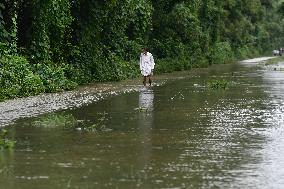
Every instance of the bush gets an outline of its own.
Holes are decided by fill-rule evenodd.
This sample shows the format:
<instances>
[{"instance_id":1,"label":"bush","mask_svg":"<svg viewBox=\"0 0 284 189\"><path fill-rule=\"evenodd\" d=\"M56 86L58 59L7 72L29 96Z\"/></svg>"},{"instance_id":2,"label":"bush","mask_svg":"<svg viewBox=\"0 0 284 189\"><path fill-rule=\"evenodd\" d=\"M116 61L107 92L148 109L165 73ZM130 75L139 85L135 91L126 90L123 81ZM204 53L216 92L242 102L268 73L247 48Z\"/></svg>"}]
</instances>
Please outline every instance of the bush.
<instances>
[{"instance_id":1,"label":"bush","mask_svg":"<svg viewBox=\"0 0 284 189\"><path fill-rule=\"evenodd\" d=\"M137 61L128 62L124 61L117 61L119 62L115 63L115 74L116 80L122 80L130 78L134 78L138 76L139 74L139 62Z\"/></svg>"},{"instance_id":2,"label":"bush","mask_svg":"<svg viewBox=\"0 0 284 189\"><path fill-rule=\"evenodd\" d=\"M17 56L7 55L0 58L0 101L7 99L13 98L33 95L37 95L44 92L54 92L73 89L77 86L77 83L66 77L65 74L70 67L71 66L56 66L43 64L39 64L31 66L25 57Z\"/></svg>"},{"instance_id":3,"label":"bush","mask_svg":"<svg viewBox=\"0 0 284 189\"><path fill-rule=\"evenodd\" d=\"M0 100L3 100L8 98L12 98L30 95L35 95L45 91L44 90L43 84L41 80L37 74L35 74L31 71L31 67L28 62L24 57L7 55L0 58Z\"/></svg>"},{"instance_id":4,"label":"bush","mask_svg":"<svg viewBox=\"0 0 284 189\"><path fill-rule=\"evenodd\" d=\"M253 55L252 51L250 50L253 49L248 47L248 46L245 46L237 48L237 49L235 53L237 58L239 59L243 59L253 57L252 55Z\"/></svg>"},{"instance_id":5,"label":"bush","mask_svg":"<svg viewBox=\"0 0 284 189\"><path fill-rule=\"evenodd\" d=\"M205 68L209 66L209 62L207 58L204 56L200 54L198 54L196 55L192 57L191 57L190 61L192 62L192 67L197 68Z\"/></svg>"},{"instance_id":6,"label":"bush","mask_svg":"<svg viewBox=\"0 0 284 189\"><path fill-rule=\"evenodd\" d=\"M21 93L23 96L27 96L31 94L36 95L41 93L44 92L45 86L44 88L43 83L39 75L36 75L34 74L30 71L23 79L22 84Z\"/></svg>"},{"instance_id":7,"label":"bush","mask_svg":"<svg viewBox=\"0 0 284 189\"><path fill-rule=\"evenodd\" d=\"M210 59L211 57L211 63L216 64L222 64L230 62L234 59L234 54L230 45L228 42L218 42L217 44L216 42L212 48L211 53Z\"/></svg>"},{"instance_id":8,"label":"bush","mask_svg":"<svg viewBox=\"0 0 284 189\"><path fill-rule=\"evenodd\" d=\"M90 83L94 79L90 69L84 65L80 65L81 64L77 65L66 65L65 70L65 74L66 78L67 78L72 81L78 84L85 84Z\"/></svg>"},{"instance_id":9,"label":"bush","mask_svg":"<svg viewBox=\"0 0 284 189\"><path fill-rule=\"evenodd\" d=\"M45 90L45 92L56 92L66 90L74 89L77 85L77 83L73 81L67 79L65 75L65 70L66 68L62 66L56 66L50 63L51 64L39 64L35 65L35 71L39 76L43 83Z\"/></svg>"},{"instance_id":10,"label":"bush","mask_svg":"<svg viewBox=\"0 0 284 189\"><path fill-rule=\"evenodd\" d=\"M155 69L155 73L169 73L175 71L177 71L188 70L192 68L192 63L190 59L182 58L175 58L177 59L169 58L166 58L162 59L158 59L156 62Z\"/></svg>"},{"instance_id":11,"label":"bush","mask_svg":"<svg viewBox=\"0 0 284 189\"><path fill-rule=\"evenodd\" d=\"M177 60L169 58L163 58L165 59L160 59L156 61L155 69L155 73L169 73L174 71L175 69L174 70L175 65L173 64L175 64Z\"/></svg>"},{"instance_id":12,"label":"bush","mask_svg":"<svg viewBox=\"0 0 284 189\"><path fill-rule=\"evenodd\" d=\"M139 64L138 60L129 61L125 61L121 59L116 56L110 56L107 58L102 58L98 59L91 65L92 69L92 76L94 81L118 81L130 78L134 78L138 76L139 72Z\"/></svg>"}]
</instances>

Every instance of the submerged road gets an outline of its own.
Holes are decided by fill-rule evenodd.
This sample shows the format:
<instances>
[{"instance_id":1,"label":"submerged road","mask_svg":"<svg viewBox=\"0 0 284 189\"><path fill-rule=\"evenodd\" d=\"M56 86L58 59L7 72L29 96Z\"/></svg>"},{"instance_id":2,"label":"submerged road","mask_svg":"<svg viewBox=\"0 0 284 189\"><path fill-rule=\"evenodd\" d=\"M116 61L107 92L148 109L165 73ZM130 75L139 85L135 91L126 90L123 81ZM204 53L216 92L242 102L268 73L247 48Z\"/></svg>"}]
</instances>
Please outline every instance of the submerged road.
<instances>
[{"instance_id":1,"label":"submerged road","mask_svg":"<svg viewBox=\"0 0 284 189\"><path fill-rule=\"evenodd\" d=\"M129 80L120 82L108 83L103 83L93 84L81 87L73 91L68 91L59 93L45 94L24 98L9 100L0 103L0 127L7 125L12 123L20 118L34 117L39 115L56 111L77 108L97 101L114 95L136 91L143 89L140 79L136 79L134 80ZM170 80L183 78L188 76L189 71L187 72L181 72L170 74L164 74L159 76L155 76L155 85L161 85L165 83L165 81ZM263 57L259 58L241 61L247 63L257 63L265 61L275 57Z\"/></svg>"},{"instance_id":2,"label":"submerged road","mask_svg":"<svg viewBox=\"0 0 284 189\"><path fill-rule=\"evenodd\" d=\"M71 109L76 108L93 103L111 96L114 96L120 94L132 92L136 91L140 91L143 87L141 83L141 79L126 80L120 82L98 83L90 84L85 86L81 86L77 89L72 91L67 91L59 93L42 94L37 96L31 96L31 97L8 100L4 102L0 102L0 127L8 125L21 118L25 118L34 117L43 114L63 110ZM187 76L189 72L177 72L179 73L165 74L156 76L154 81L153 86L157 86L162 85L168 80L181 79Z\"/></svg>"},{"instance_id":3,"label":"submerged road","mask_svg":"<svg viewBox=\"0 0 284 189\"><path fill-rule=\"evenodd\" d=\"M219 188L279 189L284 187L284 80L283 63L265 65L264 58L244 61L234 64L214 65L209 68L163 75L155 78L156 83L161 86L146 88L141 87L141 80L125 81L119 83L97 84L103 86L105 90L96 85L83 87L75 91L56 94L47 94L27 99L33 99L51 95L52 98L34 105L34 108L26 108L32 112L39 112L38 108L45 108L45 104L49 104L47 109L68 109L38 116L30 113L34 117L30 119L21 119L8 127L11 138L17 141L16 146L10 151L2 151L0 158L0 188L11 189L19 189L42 188L51 189L72 188L77 189L98 188L111 189L115 188L130 189L144 189L155 188L160 189ZM229 86L227 90L213 90L208 87L208 83L218 80L226 80ZM90 101L81 99L76 97L83 94L90 95ZM72 100L80 99L77 105L72 104ZM64 94L74 94L72 98L64 97ZM136 90L138 91L119 95L118 94ZM13 112L27 111L24 108ZM88 131L83 128L91 128L96 130ZM100 92L101 98L94 98ZM57 101L53 98L62 99Z\"/></svg>"}]
</instances>

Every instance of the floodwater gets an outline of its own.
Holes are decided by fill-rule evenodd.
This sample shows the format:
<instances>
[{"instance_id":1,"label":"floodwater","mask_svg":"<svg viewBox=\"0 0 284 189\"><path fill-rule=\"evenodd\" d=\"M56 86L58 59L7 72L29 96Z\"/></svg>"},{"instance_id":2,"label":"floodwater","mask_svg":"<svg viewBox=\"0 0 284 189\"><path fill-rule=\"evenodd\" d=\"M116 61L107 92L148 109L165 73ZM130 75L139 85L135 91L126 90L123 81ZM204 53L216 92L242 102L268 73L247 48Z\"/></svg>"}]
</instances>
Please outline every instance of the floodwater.
<instances>
[{"instance_id":1,"label":"floodwater","mask_svg":"<svg viewBox=\"0 0 284 189\"><path fill-rule=\"evenodd\" d=\"M190 72L183 79L167 81L164 85L145 88L141 86L139 90L104 99L76 108L46 114L33 118L27 118L21 119L6 127L9 131L10 137L17 141L15 149L0 151L0 189L64 189L68 188L77 189L132 189L136 188L140 189L233 188L253 188L262 189L284 188L284 72L277 68L262 66L256 63L238 63L229 65L219 65L208 68ZM216 90L208 88L207 83L213 80L226 80L229 87L225 90L220 89Z\"/></svg>"}]
</instances>

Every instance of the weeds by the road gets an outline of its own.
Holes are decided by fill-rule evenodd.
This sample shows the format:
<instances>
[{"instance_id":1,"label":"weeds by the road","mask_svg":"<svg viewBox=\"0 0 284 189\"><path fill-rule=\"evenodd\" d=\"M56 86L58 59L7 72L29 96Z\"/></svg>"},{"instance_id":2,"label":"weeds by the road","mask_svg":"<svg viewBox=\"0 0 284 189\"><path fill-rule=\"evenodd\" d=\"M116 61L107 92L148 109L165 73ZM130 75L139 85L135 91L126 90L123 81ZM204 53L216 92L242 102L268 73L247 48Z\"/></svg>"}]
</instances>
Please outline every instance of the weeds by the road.
<instances>
[{"instance_id":1,"label":"weeds by the road","mask_svg":"<svg viewBox=\"0 0 284 189\"><path fill-rule=\"evenodd\" d=\"M97 113L96 119L92 120L77 120L72 114L60 113L54 113L48 114L33 122L32 125L38 127L50 128L54 128L73 129L78 131L99 132L108 131L112 130L106 127L106 122L109 119L106 112L102 112L104 113Z\"/></svg>"},{"instance_id":2,"label":"weeds by the road","mask_svg":"<svg viewBox=\"0 0 284 189\"><path fill-rule=\"evenodd\" d=\"M227 89L229 85L229 82L225 80L212 80L208 82L207 81L207 86L211 89Z\"/></svg>"},{"instance_id":3,"label":"weeds by the road","mask_svg":"<svg viewBox=\"0 0 284 189\"><path fill-rule=\"evenodd\" d=\"M269 65L276 64L280 62L283 62L284 60L284 56L280 56L278 57L277 57L270 59L265 62L265 65Z\"/></svg>"}]
</instances>

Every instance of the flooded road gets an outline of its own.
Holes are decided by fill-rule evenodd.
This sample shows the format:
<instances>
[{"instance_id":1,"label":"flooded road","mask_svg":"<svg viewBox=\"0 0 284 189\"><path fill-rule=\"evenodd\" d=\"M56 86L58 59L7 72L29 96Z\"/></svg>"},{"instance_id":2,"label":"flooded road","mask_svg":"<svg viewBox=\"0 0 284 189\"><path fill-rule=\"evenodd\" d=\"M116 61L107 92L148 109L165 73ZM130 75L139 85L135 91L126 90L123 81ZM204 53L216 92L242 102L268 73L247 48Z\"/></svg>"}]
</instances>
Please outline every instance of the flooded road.
<instances>
[{"instance_id":1,"label":"flooded road","mask_svg":"<svg viewBox=\"0 0 284 189\"><path fill-rule=\"evenodd\" d=\"M0 151L0 189L29 189L33 188L54 189L70 188L75 189L103 188L108 189L130 189L139 188L143 189L224 188L284 188L284 72L275 70L271 67L260 66L256 63L248 62L228 65L218 65L188 73L179 80L170 80L163 85L146 88L140 87L132 92L111 97L83 105L79 107L42 115L35 118L23 118L6 127L9 131L10 137L17 141L15 148L11 150ZM212 90L206 85L213 80L225 80L229 82L227 90Z\"/></svg>"}]
</instances>

